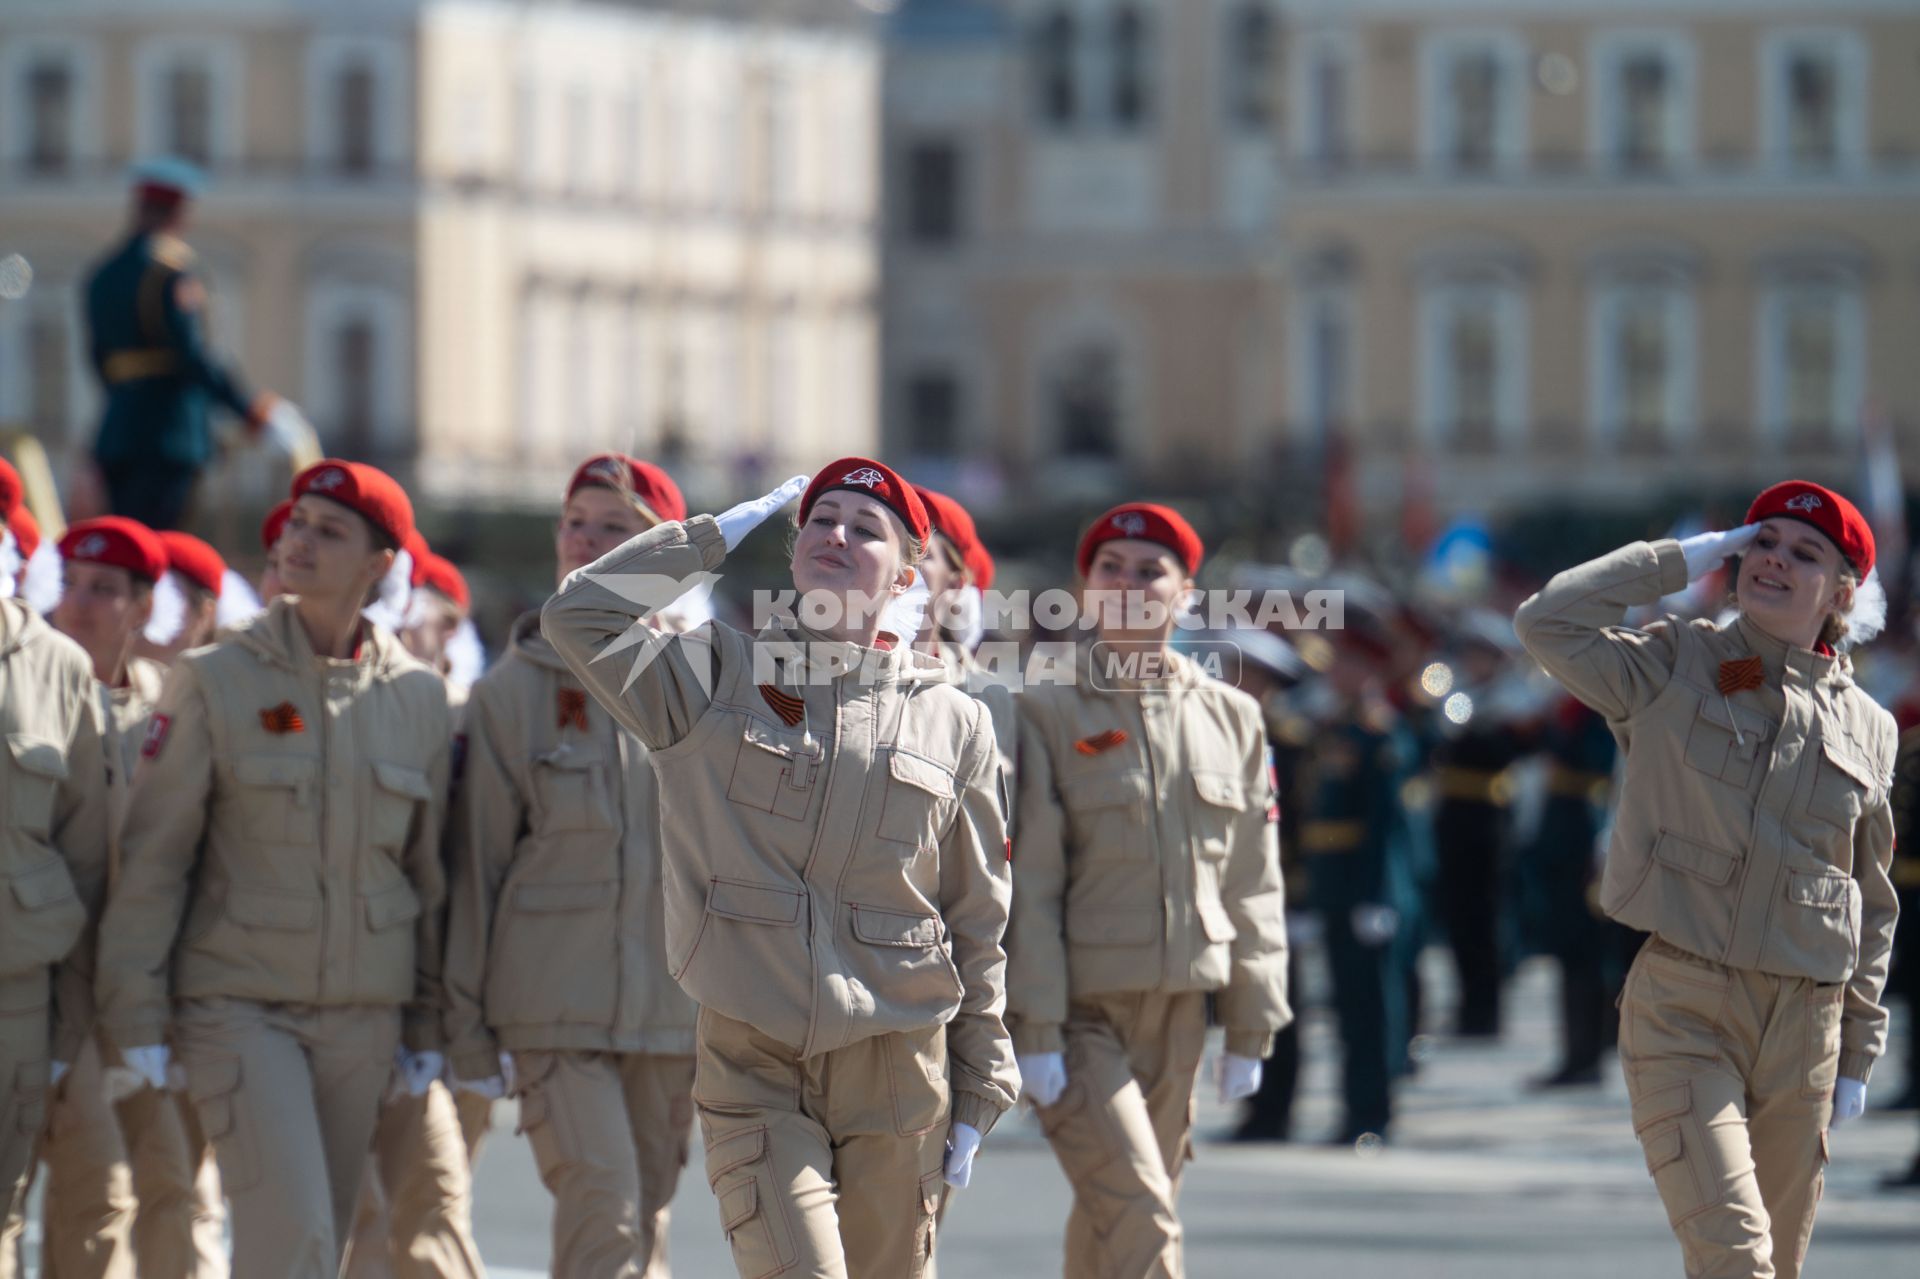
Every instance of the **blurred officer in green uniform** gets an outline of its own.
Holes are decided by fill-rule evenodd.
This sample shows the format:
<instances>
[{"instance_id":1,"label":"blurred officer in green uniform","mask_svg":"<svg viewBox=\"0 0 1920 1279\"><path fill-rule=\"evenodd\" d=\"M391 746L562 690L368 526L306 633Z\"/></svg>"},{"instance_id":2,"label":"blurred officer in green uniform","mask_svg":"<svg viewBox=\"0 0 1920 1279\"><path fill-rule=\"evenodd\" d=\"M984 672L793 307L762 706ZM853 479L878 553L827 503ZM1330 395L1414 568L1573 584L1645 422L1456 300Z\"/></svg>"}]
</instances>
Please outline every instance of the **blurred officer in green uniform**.
<instances>
[{"instance_id":1,"label":"blurred officer in green uniform","mask_svg":"<svg viewBox=\"0 0 1920 1279\"><path fill-rule=\"evenodd\" d=\"M1417 905L1414 872L1415 841L1403 804L1403 790L1414 775L1418 752L1410 731L1383 694L1383 673L1393 653L1387 622L1359 607L1348 593L1344 629L1334 633L1326 677L1335 699L1328 721L1319 725L1307 749L1301 793L1308 799L1299 834L1310 904L1320 917L1331 972L1336 1018L1343 1046L1342 1086L1345 1114L1337 1142L1349 1145L1369 1133L1386 1138L1391 1118L1391 1085L1404 1066L1408 1039L1409 925Z\"/></svg>"},{"instance_id":2,"label":"blurred officer in green uniform","mask_svg":"<svg viewBox=\"0 0 1920 1279\"><path fill-rule=\"evenodd\" d=\"M1920 727L1909 728L1900 739L1890 800L1895 824L1895 839L1891 877L1898 896L1901 912L1910 921L1920 917L1907 912L1920 912ZM1907 1001L1909 1033L1906 1094L1896 1105L1920 1103L1920 929L1910 922L1895 933L1888 991L1902 993ZM1887 1185L1901 1187L1920 1186L1920 1153L1916 1154L1913 1165L1903 1174L1887 1178Z\"/></svg>"},{"instance_id":3,"label":"blurred officer in green uniform","mask_svg":"<svg viewBox=\"0 0 1920 1279\"><path fill-rule=\"evenodd\" d=\"M270 394L250 395L236 374L221 363L207 347L206 316L209 301L205 283L194 271L194 254L180 237L188 210L202 183L198 170L178 160L156 160L135 169L131 229L127 239L90 274L84 293L91 362L105 392L106 408L94 452L113 512L159 530L178 527L199 474L214 452L208 417L215 403L227 407L257 435L276 401Z\"/></svg>"}]
</instances>

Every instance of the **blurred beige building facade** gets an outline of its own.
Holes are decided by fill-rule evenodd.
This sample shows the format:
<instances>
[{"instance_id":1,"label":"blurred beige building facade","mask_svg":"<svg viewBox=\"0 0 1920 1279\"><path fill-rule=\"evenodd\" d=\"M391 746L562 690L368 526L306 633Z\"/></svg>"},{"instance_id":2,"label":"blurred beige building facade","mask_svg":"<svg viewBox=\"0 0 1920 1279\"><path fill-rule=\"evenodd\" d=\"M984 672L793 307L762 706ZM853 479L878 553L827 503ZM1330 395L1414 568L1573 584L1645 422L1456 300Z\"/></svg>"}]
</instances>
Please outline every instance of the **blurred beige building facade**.
<instances>
[{"instance_id":1,"label":"blurred beige building facade","mask_svg":"<svg viewBox=\"0 0 1920 1279\"><path fill-rule=\"evenodd\" d=\"M212 183L188 233L212 281L215 334L255 381L299 401L331 450L396 464L432 499L549 503L568 467L590 451L615 447L669 459L697 485L725 492L740 475L869 447L877 430L877 43L862 11L839 0L561 3L461 0L9 0L0 17L0 250L26 255L37 275L27 299L0 303L0 418L30 423L57 446L90 442L98 397L84 365L76 292L88 265L122 233L126 165L149 154L181 154L207 167Z\"/></svg>"},{"instance_id":2,"label":"blurred beige building facade","mask_svg":"<svg viewBox=\"0 0 1920 1279\"><path fill-rule=\"evenodd\" d=\"M1920 456L1920 50L1920 10L1904 0L1584 0L1192 0L1177 7L1102 0L909 0L888 50L886 401L897 446L966 466L969 450L1002 450L1032 477L1111 469L1150 481L1202 472L1229 479L1345 441L1364 501L1389 509L1417 473L1442 509L1649 496L1665 484L1746 484L1794 470L1842 481L1857 476L1862 424L1877 421Z\"/></svg>"}]
</instances>

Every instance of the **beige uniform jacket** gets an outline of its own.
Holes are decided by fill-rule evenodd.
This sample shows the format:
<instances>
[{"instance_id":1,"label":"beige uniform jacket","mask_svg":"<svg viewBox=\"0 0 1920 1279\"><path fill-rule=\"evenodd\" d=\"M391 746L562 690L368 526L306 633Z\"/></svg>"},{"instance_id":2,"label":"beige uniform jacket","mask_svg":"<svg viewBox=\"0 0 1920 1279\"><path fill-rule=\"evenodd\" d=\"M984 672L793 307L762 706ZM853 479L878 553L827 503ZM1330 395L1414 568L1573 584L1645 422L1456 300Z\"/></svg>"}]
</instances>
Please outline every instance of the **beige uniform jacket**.
<instances>
[{"instance_id":1,"label":"beige uniform jacket","mask_svg":"<svg viewBox=\"0 0 1920 1279\"><path fill-rule=\"evenodd\" d=\"M92 1020L93 948L76 944L100 911L106 889L109 815L91 665L84 651L19 602L0 598L0 727L7 749L0 761L0 938L0 977L19 977L52 968L55 1009L52 1046L53 1059L72 1063Z\"/></svg>"},{"instance_id":2,"label":"beige uniform jacket","mask_svg":"<svg viewBox=\"0 0 1920 1279\"><path fill-rule=\"evenodd\" d=\"M1013 915L1009 936L1009 1010L1016 1043L1022 1052L1061 1051L1070 998L1128 992L1216 991L1229 1053L1267 1056L1273 1032L1290 1023L1283 891L1261 712L1253 698L1199 672L1187 659L1174 654L1169 677L1116 690L1096 689L1083 668L1075 682L1032 685L1018 699L1021 736Z\"/></svg>"},{"instance_id":3,"label":"beige uniform jacket","mask_svg":"<svg viewBox=\"0 0 1920 1279\"><path fill-rule=\"evenodd\" d=\"M1739 618L1725 627L1668 618L1638 630L1623 625L1625 611L1683 589L1688 576L1678 542L1637 543L1558 575L1517 611L1516 630L1531 654L1580 700L1607 717L1624 749L1624 783L1601 889L1601 905L1613 918L1702 957L1737 968L1847 985L1840 1073L1863 1081L1885 1044L1887 1015L1880 1002L1898 910L1889 874L1893 837L1890 791L1897 743L1895 720L1853 682L1849 660L1786 645ZM1761 686L1722 694L1721 664L1758 656L1765 674Z\"/></svg>"},{"instance_id":4,"label":"beige uniform jacket","mask_svg":"<svg viewBox=\"0 0 1920 1279\"><path fill-rule=\"evenodd\" d=\"M993 730L987 708L948 683L939 661L909 649L869 650L771 626L755 638L720 624L659 641L658 657L630 678L635 648L595 661L642 610L614 588L647 574L681 582L720 566L726 548L711 516L658 525L567 580L542 612L545 635L587 688L650 748L660 787L664 837L668 960L672 975L696 1001L813 1056L880 1034L947 1024L955 1118L985 1132L1017 1096L1018 1077L1003 1021L1005 957L1002 947L1010 887ZM793 654L785 671L755 670L755 650Z\"/></svg>"},{"instance_id":5,"label":"beige uniform jacket","mask_svg":"<svg viewBox=\"0 0 1920 1279\"><path fill-rule=\"evenodd\" d=\"M668 976L657 782L645 746L587 694L540 632L537 614L517 621L505 656L472 688L466 710L465 761L450 821L451 884L446 971L449 1051L457 1076L476 1079L498 1073L498 1048L691 1055L697 1006Z\"/></svg>"},{"instance_id":6,"label":"beige uniform jacket","mask_svg":"<svg viewBox=\"0 0 1920 1279\"><path fill-rule=\"evenodd\" d=\"M1014 805L1018 755L1018 722L1015 700L1016 690L1000 680L980 665L961 644L943 640L935 655L944 667L949 681L985 705L990 715L999 756L997 772L1008 817L1007 836L1013 835Z\"/></svg>"},{"instance_id":7,"label":"beige uniform jacket","mask_svg":"<svg viewBox=\"0 0 1920 1279\"><path fill-rule=\"evenodd\" d=\"M167 673L165 665L137 656L129 661L126 682L115 689L96 683L97 705L101 714L111 822L110 833L109 884L118 877L121 856L120 835L131 799L133 781L150 716L161 698Z\"/></svg>"},{"instance_id":8,"label":"beige uniform jacket","mask_svg":"<svg viewBox=\"0 0 1920 1279\"><path fill-rule=\"evenodd\" d=\"M122 840L123 864L109 897L100 950L98 988L104 1029L121 1048L162 1041L172 999L230 998L318 1005L405 1004L405 1041L414 1049L438 1047L442 915L445 895L440 842L451 748L444 683L384 630L370 625L354 660L316 657L289 599L279 599L219 643L178 659L151 722Z\"/></svg>"}]
</instances>

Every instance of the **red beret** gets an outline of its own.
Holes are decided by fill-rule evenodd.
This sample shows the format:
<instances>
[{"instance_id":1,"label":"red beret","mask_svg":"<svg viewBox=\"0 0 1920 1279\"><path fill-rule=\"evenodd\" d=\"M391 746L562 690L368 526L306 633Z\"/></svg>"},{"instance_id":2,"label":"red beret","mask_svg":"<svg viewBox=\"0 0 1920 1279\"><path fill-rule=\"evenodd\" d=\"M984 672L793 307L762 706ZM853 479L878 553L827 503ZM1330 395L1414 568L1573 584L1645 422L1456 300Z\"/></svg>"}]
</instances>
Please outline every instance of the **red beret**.
<instances>
[{"instance_id":1,"label":"red beret","mask_svg":"<svg viewBox=\"0 0 1920 1279\"><path fill-rule=\"evenodd\" d=\"M120 516L104 516L71 524L57 545L61 556L68 561L100 564L123 569L150 583L156 582L169 567L166 547L157 534L139 522Z\"/></svg>"},{"instance_id":2,"label":"red beret","mask_svg":"<svg viewBox=\"0 0 1920 1279\"><path fill-rule=\"evenodd\" d=\"M1841 495L1821 486L1804 480L1789 480L1771 486L1756 497L1746 515L1745 523L1752 524L1770 518L1796 519L1815 528L1827 536L1862 578L1873 570L1875 559L1875 542L1870 526L1855 506Z\"/></svg>"},{"instance_id":3,"label":"red beret","mask_svg":"<svg viewBox=\"0 0 1920 1279\"><path fill-rule=\"evenodd\" d=\"M1189 576L1197 574L1204 555L1204 548L1198 534L1184 518L1169 507L1147 503L1126 503L1107 511L1091 525L1080 541L1076 564L1083 578L1089 573L1095 551L1103 543L1114 540L1135 539L1156 543L1174 552L1184 564Z\"/></svg>"},{"instance_id":4,"label":"red beret","mask_svg":"<svg viewBox=\"0 0 1920 1279\"><path fill-rule=\"evenodd\" d=\"M367 464L327 458L302 472L293 480L292 493L293 498L309 495L325 498L353 510L390 539L396 548L406 546L414 530L411 500L399 484L383 472Z\"/></svg>"},{"instance_id":5,"label":"red beret","mask_svg":"<svg viewBox=\"0 0 1920 1279\"><path fill-rule=\"evenodd\" d=\"M20 502L6 518L7 527L11 531L23 559L30 559L39 548L42 538L41 530L37 520L26 502Z\"/></svg>"},{"instance_id":6,"label":"red beret","mask_svg":"<svg viewBox=\"0 0 1920 1279\"><path fill-rule=\"evenodd\" d=\"M912 536L923 543L930 537L931 527L927 509L920 496L899 474L883 464L866 458L850 457L832 462L817 473L801 497L800 518L804 522L816 500L825 492L842 489L871 495L899 516Z\"/></svg>"},{"instance_id":7,"label":"red beret","mask_svg":"<svg viewBox=\"0 0 1920 1279\"><path fill-rule=\"evenodd\" d=\"M633 501L651 518L658 522L685 520L688 514L683 495L671 477L659 467L618 453L608 453L590 458L575 471L565 492L569 499L582 487L591 486L610 488Z\"/></svg>"},{"instance_id":8,"label":"red beret","mask_svg":"<svg viewBox=\"0 0 1920 1279\"><path fill-rule=\"evenodd\" d=\"M443 596L464 613L470 606L470 592L464 577L455 565L444 557L429 551L424 558L425 568L421 584Z\"/></svg>"},{"instance_id":9,"label":"red beret","mask_svg":"<svg viewBox=\"0 0 1920 1279\"><path fill-rule=\"evenodd\" d=\"M266 516L261 527L262 549L270 552L277 543L289 519L294 503L292 498L287 498L276 505Z\"/></svg>"},{"instance_id":10,"label":"red beret","mask_svg":"<svg viewBox=\"0 0 1920 1279\"><path fill-rule=\"evenodd\" d=\"M423 535L416 529L412 530L402 547L410 556L409 581L409 588L418 589L426 582L427 564L432 553Z\"/></svg>"},{"instance_id":11,"label":"red beret","mask_svg":"<svg viewBox=\"0 0 1920 1279\"><path fill-rule=\"evenodd\" d=\"M157 534L165 550L169 568L179 573L195 585L210 592L217 598L221 593L226 571L225 561L212 546L197 537L181 532L168 530Z\"/></svg>"},{"instance_id":12,"label":"red beret","mask_svg":"<svg viewBox=\"0 0 1920 1279\"><path fill-rule=\"evenodd\" d=\"M953 545L974 584L984 590L990 585L992 574L992 560L981 543L972 517L956 500L944 494L916 485L915 490L927 509L932 527Z\"/></svg>"},{"instance_id":13,"label":"red beret","mask_svg":"<svg viewBox=\"0 0 1920 1279\"><path fill-rule=\"evenodd\" d=\"M20 505L23 494L23 482L15 466L0 457L0 521L9 518L14 510Z\"/></svg>"},{"instance_id":14,"label":"red beret","mask_svg":"<svg viewBox=\"0 0 1920 1279\"><path fill-rule=\"evenodd\" d=\"M983 543L976 541L966 557L965 563L973 584L983 591L991 589L995 573L995 562Z\"/></svg>"}]
</instances>

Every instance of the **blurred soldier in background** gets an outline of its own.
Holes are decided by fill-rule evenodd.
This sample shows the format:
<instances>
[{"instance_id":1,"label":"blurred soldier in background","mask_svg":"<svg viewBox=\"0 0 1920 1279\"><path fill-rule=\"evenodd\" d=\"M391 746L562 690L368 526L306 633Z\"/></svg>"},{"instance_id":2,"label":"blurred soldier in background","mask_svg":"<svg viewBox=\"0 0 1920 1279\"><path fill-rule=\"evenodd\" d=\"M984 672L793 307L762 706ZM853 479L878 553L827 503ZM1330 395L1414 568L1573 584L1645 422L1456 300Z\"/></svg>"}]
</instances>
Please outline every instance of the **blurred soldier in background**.
<instances>
[{"instance_id":1,"label":"blurred soldier in background","mask_svg":"<svg viewBox=\"0 0 1920 1279\"><path fill-rule=\"evenodd\" d=\"M1906 1095L1900 1103L1910 1107L1920 1103L1920 928L1912 922L1920 916L1909 912L1920 911L1920 727L1909 728L1901 738L1890 801L1896 828L1891 875L1906 925L1894 934L1892 969L1888 979L1888 989L1904 996L1907 1004L1909 1037ZM1920 1186L1920 1152L1916 1153L1912 1166L1903 1174L1886 1180L1889 1186Z\"/></svg>"},{"instance_id":2,"label":"blurred soldier in background","mask_svg":"<svg viewBox=\"0 0 1920 1279\"><path fill-rule=\"evenodd\" d=\"M105 393L106 409L94 451L113 511L160 530L180 524L199 474L213 454L210 408L218 403L240 417L255 435L264 427L276 400L271 394L251 395L209 349L205 329L209 298L204 280L194 272L194 254L180 237L202 177L191 165L162 159L136 169L131 234L89 277L84 294L91 362Z\"/></svg>"}]
</instances>

